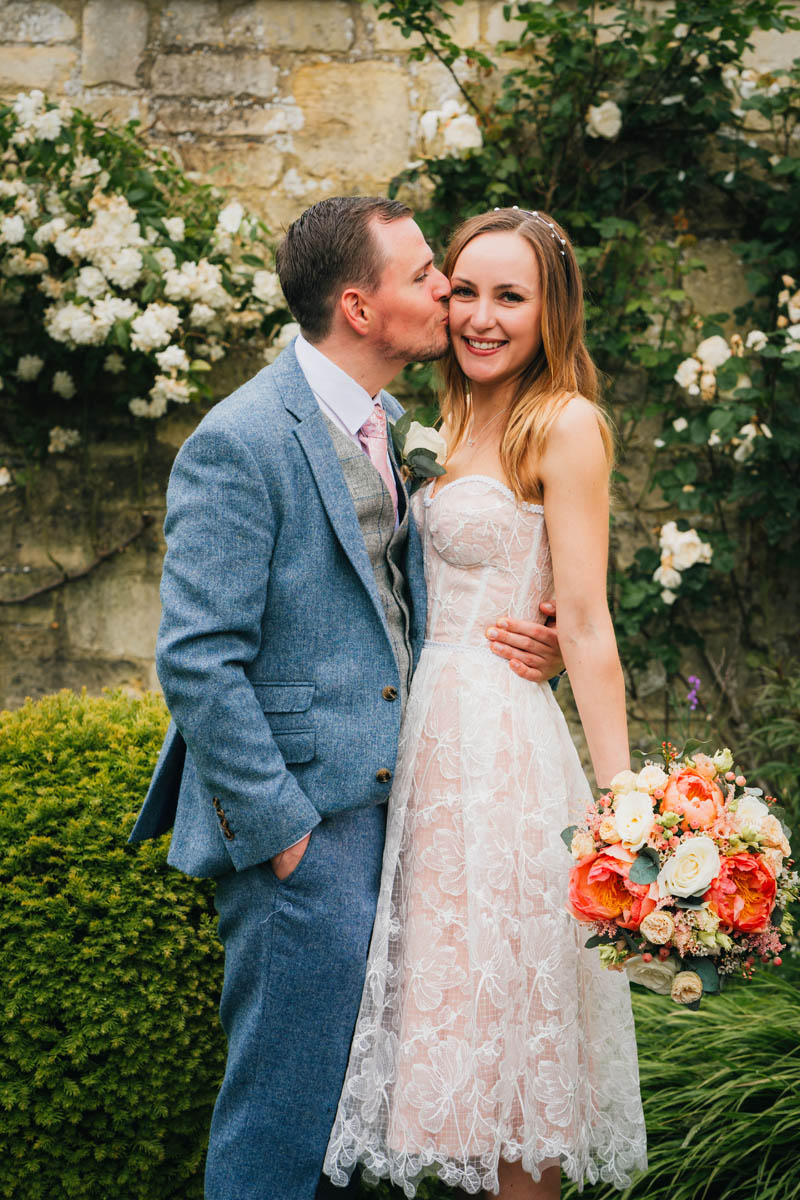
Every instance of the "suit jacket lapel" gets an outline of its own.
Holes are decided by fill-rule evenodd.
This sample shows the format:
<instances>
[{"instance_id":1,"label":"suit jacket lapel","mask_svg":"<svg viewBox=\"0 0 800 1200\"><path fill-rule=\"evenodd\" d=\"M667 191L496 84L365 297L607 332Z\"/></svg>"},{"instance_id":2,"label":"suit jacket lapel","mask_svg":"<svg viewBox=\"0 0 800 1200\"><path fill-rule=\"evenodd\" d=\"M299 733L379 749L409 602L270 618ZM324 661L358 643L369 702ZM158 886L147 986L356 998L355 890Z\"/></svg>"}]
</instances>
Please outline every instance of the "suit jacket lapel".
<instances>
[{"instance_id":1,"label":"suit jacket lapel","mask_svg":"<svg viewBox=\"0 0 800 1200\"><path fill-rule=\"evenodd\" d=\"M333 530L344 551L369 593L384 625L385 616L372 567L354 506L343 475L341 467L318 404L298 364L291 345L275 363L274 376L282 394L285 406L298 420L294 432L304 452Z\"/></svg>"}]
</instances>

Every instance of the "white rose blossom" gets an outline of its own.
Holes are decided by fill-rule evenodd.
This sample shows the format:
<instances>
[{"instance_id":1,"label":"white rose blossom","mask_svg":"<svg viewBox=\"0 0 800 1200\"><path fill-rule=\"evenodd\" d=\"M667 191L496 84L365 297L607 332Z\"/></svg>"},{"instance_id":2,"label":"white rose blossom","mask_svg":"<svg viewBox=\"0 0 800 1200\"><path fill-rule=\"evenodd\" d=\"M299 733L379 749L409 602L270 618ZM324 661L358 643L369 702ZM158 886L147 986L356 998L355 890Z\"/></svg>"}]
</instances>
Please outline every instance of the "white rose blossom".
<instances>
[{"instance_id":1,"label":"white rose blossom","mask_svg":"<svg viewBox=\"0 0 800 1200\"><path fill-rule=\"evenodd\" d=\"M159 366L163 370L188 370L189 366L189 359L184 348L171 344L161 351L155 354L155 358Z\"/></svg>"},{"instance_id":2,"label":"white rose blossom","mask_svg":"<svg viewBox=\"0 0 800 1200\"><path fill-rule=\"evenodd\" d=\"M244 210L241 204L237 201L233 201L224 207L218 216L217 227L226 233L234 235L238 232L244 215Z\"/></svg>"},{"instance_id":3,"label":"white rose blossom","mask_svg":"<svg viewBox=\"0 0 800 1200\"><path fill-rule=\"evenodd\" d=\"M76 390L74 382L71 376L68 372L62 370L55 373L53 377L52 386L54 392L63 398L68 400L75 396Z\"/></svg>"},{"instance_id":4,"label":"white rose blossom","mask_svg":"<svg viewBox=\"0 0 800 1200\"><path fill-rule=\"evenodd\" d=\"M674 920L669 913L662 911L654 911L645 916L640 925L639 932L643 938L655 945L667 945L671 940L675 930Z\"/></svg>"},{"instance_id":5,"label":"white rose blossom","mask_svg":"<svg viewBox=\"0 0 800 1200\"><path fill-rule=\"evenodd\" d=\"M663 865L657 877L657 886L661 897L671 896L684 898L705 892L720 872L720 856L716 845L712 839L704 834L694 837L685 839Z\"/></svg>"},{"instance_id":6,"label":"white rose blossom","mask_svg":"<svg viewBox=\"0 0 800 1200\"><path fill-rule=\"evenodd\" d=\"M75 284L75 291L80 296L88 298L94 298L104 293L107 289L107 281L105 275L97 267L90 266L80 269Z\"/></svg>"},{"instance_id":7,"label":"white rose blossom","mask_svg":"<svg viewBox=\"0 0 800 1200\"><path fill-rule=\"evenodd\" d=\"M252 281L252 294L258 300L274 308L285 306L285 300L280 286L280 282L277 273L265 270L259 270L254 273Z\"/></svg>"},{"instance_id":8,"label":"white rose blossom","mask_svg":"<svg viewBox=\"0 0 800 1200\"><path fill-rule=\"evenodd\" d=\"M679 365L673 377L676 382L685 389L696 383L700 373L701 365L697 358L691 357L682 361Z\"/></svg>"},{"instance_id":9,"label":"white rose blossom","mask_svg":"<svg viewBox=\"0 0 800 1200\"><path fill-rule=\"evenodd\" d=\"M146 353L164 346L170 341L170 336L180 323L180 312L174 305L151 302L143 312L133 320L131 328L131 344L134 349Z\"/></svg>"},{"instance_id":10,"label":"white rose blossom","mask_svg":"<svg viewBox=\"0 0 800 1200\"><path fill-rule=\"evenodd\" d=\"M294 322L289 322L281 327L278 331L269 347L264 351L264 360L271 363L290 343L300 332L300 325Z\"/></svg>"},{"instance_id":11,"label":"white rose blossom","mask_svg":"<svg viewBox=\"0 0 800 1200\"><path fill-rule=\"evenodd\" d=\"M5 467L0 467L0 488L5 488L11 486L13 482L13 479L9 470Z\"/></svg>"},{"instance_id":12,"label":"white rose blossom","mask_svg":"<svg viewBox=\"0 0 800 1200\"><path fill-rule=\"evenodd\" d=\"M688 427L688 422L686 418L682 417L679 417L673 420L672 425L676 432L684 432Z\"/></svg>"},{"instance_id":13,"label":"white rose blossom","mask_svg":"<svg viewBox=\"0 0 800 1200\"><path fill-rule=\"evenodd\" d=\"M747 349L753 350L757 352L762 350L767 345L768 341L767 335L763 331L757 330L752 330L747 333L745 345Z\"/></svg>"},{"instance_id":14,"label":"white rose blossom","mask_svg":"<svg viewBox=\"0 0 800 1200\"><path fill-rule=\"evenodd\" d=\"M639 984L660 995L670 995L673 980L679 968L678 960L673 956L663 960L654 957L650 963L644 962L641 955L636 955L626 961L625 968L631 981Z\"/></svg>"},{"instance_id":15,"label":"white rose blossom","mask_svg":"<svg viewBox=\"0 0 800 1200\"><path fill-rule=\"evenodd\" d=\"M610 783L610 789L615 796L631 791L636 789L638 774L628 769L624 769L616 774L612 779Z\"/></svg>"},{"instance_id":16,"label":"white rose blossom","mask_svg":"<svg viewBox=\"0 0 800 1200\"><path fill-rule=\"evenodd\" d=\"M23 241L25 234L25 223L22 217L18 215L11 215L3 218L0 222L0 243L12 245L18 244Z\"/></svg>"},{"instance_id":17,"label":"white rose blossom","mask_svg":"<svg viewBox=\"0 0 800 1200\"><path fill-rule=\"evenodd\" d=\"M163 224L170 239L175 242L180 242L184 240L185 232L185 222L183 217L169 217L164 219Z\"/></svg>"},{"instance_id":18,"label":"white rose blossom","mask_svg":"<svg viewBox=\"0 0 800 1200\"><path fill-rule=\"evenodd\" d=\"M667 784L669 777L660 765L656 763L647 763L639 772L637 778L637 788L642 791L650 792L661 789Z\"/></svg>"},{"instance_id":19,"label":"white rose blossom","mask_svg":"<svg viewBox=\"0 0 800 1200\"><path fill-rule=\"evenodd\" d=\"M476 117L470 113L464 113L453 118L444 125L443 132L444 144L448 151L462 153L472 149L479 149L483 144L483 139Z\"/></svg>"},{"instance_id":20,"label":"white rose blossom","mask_svg":"<svg viewBox=\"0 0 800 1200\"><path fill-rule=\"evenodd\" d=\"M612 100L607 100L599 105L589 107L586 116L586 131L588 135L594 138L602 137L610 140L617 136L622 126L622 115L619 106Z\"/></svg>"},{"instance_id":21,"label":"white rose blossom","mask_svg":"<svg viewBox=\"0 0 800 1200\"><path fill-rule=\"evenodd\" d=\"M700 343L695 352L695 356L705 368L714 371L731 357L732 352L726 340L721 335L713 335Z\"/></svg>"},{"instance_id":22,"label":"white rose blossom","mask_svg":"<svg viewBox=\"0 0 800 1200\"><path fill-rule=\"evenodd\" d=\"M402 453L406 457L413 451L417 449L424 449L430 451L435 457L438 464L443 466L447 453L447 444L444 438L433 428L425 427L416 421L412 421L407 432Z\"/></svg>"},{"instance_id":23,"label":"white rose blossom","mask_svg":"<svg viewBox=\"0 0 800 1200\"><path fill-rule=\"evenodd\" d=\"M646 792L632 791L624 793L617 798L614 807L616 827L624 846L631 851L636 851L644 845L654 826L653 800Z\"/></svg>"},{"instance_id":24,"label":"white rose blossom","mask_svg":"<svg viewBox=\"0 0 800 1200\"><path fill-rule=\"evenodd\" d=\"M63 453L72 448L80 443L81 439L78 429L55 426L50 431L49 436L48 453L54 454Z\"/></svg>"},{"instance_id":25,"label":"white rose blossom","mask_svg":"<svg viewBox=\"0 0 800 1200\"><path fill-rule=\"evenodd\" d=\"M670 992L671 998L678 1003L689 1004L696 1002L702 997L703 989L702 981L699 975L693 971L680 971L673 980Z\"/></svg>"},{"instance_id":26,"label":"white rose blossom","mask_svg":"<svg viewBox=\"0 0 800 1200\"><path fill-rule=\"evenodd\" d=\"M18 361L15 373L18 379L24 382L30 382L36 379L40 373L44 365L44 360L40 357L36 355L22 355Z\"/></svg>"}]
</instances>

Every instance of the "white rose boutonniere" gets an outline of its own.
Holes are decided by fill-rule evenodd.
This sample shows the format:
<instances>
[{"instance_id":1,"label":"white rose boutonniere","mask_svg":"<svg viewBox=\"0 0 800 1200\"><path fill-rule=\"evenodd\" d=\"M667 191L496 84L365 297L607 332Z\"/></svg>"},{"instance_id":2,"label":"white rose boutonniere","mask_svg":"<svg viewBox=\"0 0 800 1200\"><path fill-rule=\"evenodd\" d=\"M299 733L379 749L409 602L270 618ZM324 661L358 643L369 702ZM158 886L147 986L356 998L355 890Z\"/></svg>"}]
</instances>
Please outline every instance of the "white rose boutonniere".
<instances>
[{"instance_id":1,"label":"white rose boutonniere","mask_svg":"<svg viewBox=\"0 0 800 1200\"><path fill-rule=\"evenodd\" d=\"M393 423L389 422L393 445L404 479L408 482L419 482L445 473L444 464L447 452L447 445L445 440L434 428L423 426L407 413Z\"/></svg>"}]
</instances>

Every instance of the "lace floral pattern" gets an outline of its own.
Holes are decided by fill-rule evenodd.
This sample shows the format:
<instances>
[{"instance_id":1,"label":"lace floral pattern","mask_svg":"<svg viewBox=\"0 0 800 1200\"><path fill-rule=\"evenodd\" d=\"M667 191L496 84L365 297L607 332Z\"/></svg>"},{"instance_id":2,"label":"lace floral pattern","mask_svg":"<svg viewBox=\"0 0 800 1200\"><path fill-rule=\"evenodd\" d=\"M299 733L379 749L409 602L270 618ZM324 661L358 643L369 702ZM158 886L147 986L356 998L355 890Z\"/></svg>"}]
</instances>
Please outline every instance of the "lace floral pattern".
<instances>
[{"instance_id":1,"label":"lace floral pattern","mask_svg":"<svg viewBox=\"0 0 800 1200\"><path fill-rule=\"evenodd\" d=\"M517 502L505 486L488 477L472 476L415 495L411 504L423 536L429 603L427 638L407 704L390 807L380 895L361 1007L324 1171L344 1185L356 1162L363 1163L366 1179L388 1178L413 1198L419 1178L431 1174L470 1193L497 1189L498 1160L518 1161L535 1178L556 1162L571 1180L629 1185L632 1170L646 1167L645 1132L639 1093L637 1055L627 978L601 968L596 954L584 950L577 925L565 912L569 860L558 832L580 818L590 791L552 690L520 680L485 647L484 629L501 612L535 619L539 603L552 593L552 573L542 508Z\"/></svg>"}]
</instances>

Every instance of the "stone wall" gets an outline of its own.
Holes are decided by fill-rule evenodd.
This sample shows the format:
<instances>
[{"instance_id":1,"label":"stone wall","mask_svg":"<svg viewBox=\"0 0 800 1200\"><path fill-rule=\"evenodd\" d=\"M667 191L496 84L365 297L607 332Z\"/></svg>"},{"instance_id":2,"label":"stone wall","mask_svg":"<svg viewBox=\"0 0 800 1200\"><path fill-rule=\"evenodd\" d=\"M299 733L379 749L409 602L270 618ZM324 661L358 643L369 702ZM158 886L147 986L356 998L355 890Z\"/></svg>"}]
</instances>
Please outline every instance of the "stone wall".
<instances>
[{"instance_id":1,"label":"stone wall","mask_svg":"<svg viewBox=\"0 0 800 1200\"><path fill-rule=\"evenodd\" d=\"M138 118L151 139L175 148L186 168L241 195L277 231L311 202L335 192L384 192L391 177L419 155L419 115L458 94L450 74L436 61L408 62L408 43L368 5L351 0L0 0L0 97L36 86L99 114ZM28 472L26 484L0 490L0 708L63 687L122 685L136 691L155 686L153 651L158 618L165 485L172 459L197 418L179 411L146 432L146 441L94 446L82 455L64 455ZM701 308L740 302L741 274L735 259L723 245L702 246L710 271L696 280L696 300ZM508 33L501 0L469 0L454 9L454 35L459 44L491 46ZM800 56L800 38L769 33L759 36L753 62L764 69ZM216 380L221 395L262 365L238 356ZM80 577L53 588L66 575Z\"/></svg>"}]
</instances>

